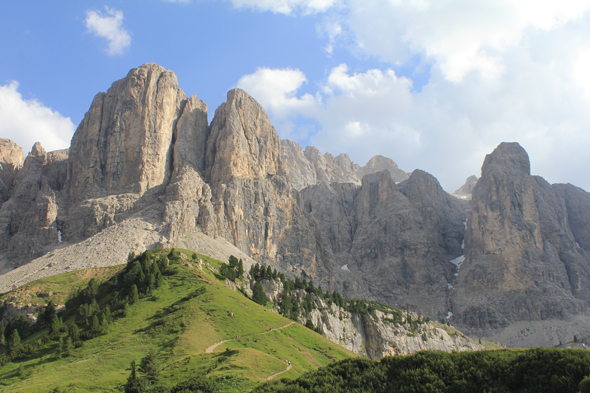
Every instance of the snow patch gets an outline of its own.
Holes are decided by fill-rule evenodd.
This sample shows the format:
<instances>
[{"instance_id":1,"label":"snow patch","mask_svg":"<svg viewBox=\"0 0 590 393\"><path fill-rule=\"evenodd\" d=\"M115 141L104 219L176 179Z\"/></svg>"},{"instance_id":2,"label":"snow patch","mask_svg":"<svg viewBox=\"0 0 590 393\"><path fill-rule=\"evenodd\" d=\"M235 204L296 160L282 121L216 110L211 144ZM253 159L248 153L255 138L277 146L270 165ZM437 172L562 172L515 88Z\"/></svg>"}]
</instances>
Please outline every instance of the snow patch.
<instances>
[{"instance_id":1,"label":"snow patch","mask_svg":"<svg viewBox=\"0 0 590 393\"><path fill-rule=\"evenodd\" d=\"M451 311L448 311L448 313L446 317L447 320L454 315L453 314Z\"/></svg>"},{"instance_id":2,"label":"snow patch","mask_svg":"<svg viewBox=\"0 0 590 393\"><path fill-rule=\"evenodd\" d=\"M61 230L58 230L58 240L61 244L62 240L62 234Z\"/></svg>"},{"instance_id":3,"label":"snow patch","mask_svg":"<svg viewBox=\"0 0 590 393\"><path fill-rule=\"evenodd\" d=\"M461 249L463 250L464 249L464 245L465 241L464 238L461 244Z\"/></svg>"},{"instance_id":4,"label":"snow patch","mask_svg":"<svg viewBox=\"0 0 590 393\"><path fill-rule=\"evenodd\" d=\"M465 259L465 255L462 255L450 261L450 263L454 264L457 268L458 269L460 268Z\"/></svg>"},{"instance_id":5,"label":"snow patch","mask_svg":"<svg viewBox=\"0 0 590 393\"><path fill-rule=\"evenodd\" d=\"M342 271L343 270L351 272L350 271L348 268L348 264L346 264L342 266L341 267Z\"/></svg>"},{"instance_id":6,"label":"snow patch","mask_svg":"<svg viewBox=\"0 0 590 393\"><path fill-rule=\"evenodd\" d=\"M452 284L448 283L447 284L447 289L453 289L453 288Z\"/></svg>"},{"instance_id":7,"label":"snow patch","mask_svg":"<svg viewBox=\"0 0 590 393\"><path fill-rule=\"evenodd\" d=\"M577 248L581 248L578 242L576 242L576 244Z\"/></svg>"}]
</instances>

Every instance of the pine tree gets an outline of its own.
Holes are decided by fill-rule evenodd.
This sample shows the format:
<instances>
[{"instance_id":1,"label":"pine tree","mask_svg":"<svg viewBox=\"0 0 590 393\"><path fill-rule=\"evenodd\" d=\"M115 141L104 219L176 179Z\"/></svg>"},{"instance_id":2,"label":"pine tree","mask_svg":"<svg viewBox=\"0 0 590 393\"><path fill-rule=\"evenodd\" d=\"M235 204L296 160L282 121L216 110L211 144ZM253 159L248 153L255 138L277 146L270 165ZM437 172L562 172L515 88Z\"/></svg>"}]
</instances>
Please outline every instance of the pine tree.
<instances>
[{"instance_id":1,"label":"pine tree","mask_svg":"<svg viewBox=\"0 0 590 393\"><path fill-rule=\"evenodd\" d=\"M18 332L18 330L14 329L10 337L7 349L8 354L11 355L16 353L20 351L21 347L21 341L20 336Z\"/></svg>"},{"instance_id":2,"label":"pine tree","mask_svg":"<svg viewBox=\"0 0 590 393\"><path fill-rule=\"evenodd\" d=\"M64 346L64 355L66 356L70 356L73 344L72 346L72 339L68 336L66 339Z\"/></svg>"},{"instance_id":3,"label":"pine tree","mask_svg":"<svg viewBox=\"0 0 590 393\"><path fill-rule=\"evenodd\" d=\"M265 277L265 279L269 280L272 279L272 270L271 266L268 266L266 270Z\"/></svg>"},{"instance_id":4,"label":"pine tree","mask_svg":"<svg viewBox=\"0 0 590 393\"><path fill-rule=\"evenodd\" d=\"M111 311L109 306L107 305L104 311L104 314L106 319L109 324L113 322L113 319Z\"/></svg>"},{"instance_id":5,"label":"pine tree","mask_svg":"<svg viewBox=\"0 0 590 393\"><path fill-rule=\"evenodd\" d=\"M155 353L151 350L141 361L139 367L140 371L144 373L150 381L154 382L158 380L159 366L156 357Z\"/></svg>"},{"instance_id":6,"label":"pine tree","mask_svg":"<svg viewBox=\"0 0 590 393\"><path fill-rule=\"evenodd\" d=\"M50 332L50 334L55 336L55 335L59 334L61 327L61 322L60 318L56 315L55 314L52 318Z\"/></svg>"},{"instance_id":7,"label":"pine tree","mask_svg":"<svg viewBox=\"0 0 590 393\"><path fill-rule=\"evenodd\" d=\"M255 283L253 290L253 295L252 300L257 303L263 305L267 304L266 303L266 297L263 289L261 284L257 282Z\"/></svg>"},{"instance_id":8,"label":"pine tree","mask_svg":"<svg viewBox=\"0 0 590 393\"><path fill-rule=\"evenodd\" d=\"M103 314L101 315L100 322L100 330L101 330L103 334L106 334L108 332L108 328L109 324L107 319L103 312Z\"/></svg>"},{"instance_id":9,"label":"pine tree","mask_svg":"<svg viewBox=\"0 0 590 393\"><path fill-rule=\"evenodd\" d=\"M80 340L79 327L74 323L69 326L68 335L68 336L74 343Z\"/></svg>"},{"instance_id":10,"label":"pine tree","mask_svg":"<svg viewBox=\"0 0 590 393\"><path fill-rule=\"evenodd\" d=\"M295 280L295 289L303 289L303 285L300 278L298 276Z\"/></svg>"},{"instance_id":11,"label":"pine tree","mask_svg":"<svg viewBox=\"0 0 590 393\"><path fill-rule=\"evenodd\" d=\"M0 347L2 347L6 346L6 341L4 333L0 333Z\"/></svg>"},{"instance_id":12,"label":"pine tree","mask_svg":"<svg viewBox=\"0 0 590 393\"><path fill-rule=\"evenodd\" d=\"M159 269L156 273L155 286L156 288L160 288L162 286L163 282L163 276L160 270Z\"/></svg>"},{"instance_id":13,"label":"pine tree","mask_svg":"<svg viewBox=\"0 0 590 393\"><path fill-rule=\"evenodd\" d=\"M287 290L285 289L282 294L281 297L281 314L284 316L289 318L292 308L292 303L289 295Z\"/></svg>"},{"instance_id":14,"label":"pine tree","mask_svg":"<svg viewBox=\"0 0 590 393\"><path fill-rule=\"evenodd\" d=\"M136 372L136 365L135 360L132 360L131 364L130 365L131 369L131 373L129 377L125 386L125 393L134 393L139 391L139 383Z\"/></svg>"},{"instance_id":15,"label":"pine tree","mask_svg":"<svg viewBox=\"0 0 590 393\"><path fill-rule=\"evenodd\" d=\"M98 315L94 315L92 319L91 330L94 333L99 333L101 329L100 326L99 320L97 316Z\"/></svg>"},{"instance_id":16,"label":"pine tree","mask_svg":"<svg viewBox=\"0 0 590 393\"><path fill-rule=\"evenodd\" d=\"M240 259L238 265L238 277L241 278L243 277L244 270L243 266L243 262L242 259Z\"/></svg>"},{"instance_id":17,"label":"pine tree","mask_svg":"<svg viewBox=\"0 0 590 393\"><path fill-rule=\"evenodd\" d=\"M191 257L193 261L196 261L197 259L197 255L194 251Z\"/></svg>"},{"instance_id":18,"label":"pine tree","mask_svg":"<svg viewBox=\"0 0 590 393\"><path fill-rule=\"evenodd\" d=\"M139 300L139 295L137 285L133 284L131 288L131 291L129 297L129 303L132 304L136 304Z\"/></svg>"}]
</instances>

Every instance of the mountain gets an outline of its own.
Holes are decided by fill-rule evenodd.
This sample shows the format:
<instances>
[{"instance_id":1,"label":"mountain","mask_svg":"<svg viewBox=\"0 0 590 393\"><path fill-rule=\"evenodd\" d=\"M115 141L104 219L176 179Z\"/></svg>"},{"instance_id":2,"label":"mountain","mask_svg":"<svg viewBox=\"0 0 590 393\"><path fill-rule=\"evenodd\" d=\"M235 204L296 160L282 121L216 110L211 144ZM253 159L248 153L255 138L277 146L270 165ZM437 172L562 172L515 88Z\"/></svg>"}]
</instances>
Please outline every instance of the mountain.
<instances>
[{"instance_id":1,"label":"mountain","mask_svg":"<svg viewBox=\"0 0 590 393\"><path fill-rule=\"evenodd\" d=\"M381 156L373 156L363 168L351 161L345 153L335 157L328 153L322 154L316 147L308 146L304 151L298 143L288 140L281 140L281 159L286 173L293 186L298 190L322 182L332 182L360 184L363 176L384 170L388 170L395 182L400 182L408 178L408 174L398 168L397 164L391 159Z\"/></svg>"},{"instance_id":2,"label":"mountain","mask_svg":"<svg viewBox=\"0 0 590 393\"><path fill-rule=\"evenodd\" d=\"M531 174L527 153L517 144L502 144L485 159L480 179L468 179L472 200L459 198L446 193L432 175L417 169L409 176L387 158L376 156L361 168L344 155L321 154L318 149L280 140L263 108L243 90L231 90L209 124L206 105L195 96L188 97L180 90L175 73L151 63L132 70L105 93L98 93L72 139L69 150L46 153L39 143L23 161L18 147L8 140L0 144L0 193L4 201L0 209L0 292L41 277L69 270L123 263L128 252L165 247L204 247L224 257L239 252L249 266L256 261L275 268L289 276L304 278L349 297L382 302L439 320L444 319L475 336L505 341L510 346L552 345L588 334L590 243L590 194L571 185L552 185Z\"/></svg>"}]
</instances>

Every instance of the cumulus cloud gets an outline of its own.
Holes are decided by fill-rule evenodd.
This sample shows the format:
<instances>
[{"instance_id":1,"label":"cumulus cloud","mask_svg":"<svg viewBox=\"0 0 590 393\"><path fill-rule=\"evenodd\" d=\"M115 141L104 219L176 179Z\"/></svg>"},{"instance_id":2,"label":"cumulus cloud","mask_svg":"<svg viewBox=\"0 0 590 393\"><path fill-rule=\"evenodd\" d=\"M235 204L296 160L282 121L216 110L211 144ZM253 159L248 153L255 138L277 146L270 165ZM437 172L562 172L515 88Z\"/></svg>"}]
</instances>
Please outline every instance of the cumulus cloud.
<instances>
[{"instance_id":1,"label":"cumulus cloud","mask_svg":"<svg viewBox=\"0 0 590 393\"><path fill-rule=\"evenodd\" d=\"M288 15L297 12L304 14L313 14L325 11L334 6L339 0L231 0L231 3L238 8L250 8L259 11L269 11L275 13L287 14Z\"/></svg>"},{"instance_id":2,"label":"cumulus cloud","mask_svg":"<svg viewBox=\"0 0 590 393\"><path fill-rule=\"evenodd\" d=\"M527 0L483 0L474 2L469 0L379 0L368 2L364 0L349 0L348 26L356 36L358 47L367 54L373 55L393 64L403 62L418 54L430 61L438 64L444 76L453 81L460 82L470 71L477 71L489 78L497 77L506 70L501 53L518 45L528 30L550 31L583 17L590 7L590 0L539 1Z\"/></svg>"},{"instance_id":3,"label":"cumulus cloud","mask_svg":"<svg viewBox=\"0 0 590 393\"><path fill-rule=\"evenodd\" d=\"M380 154L393 158L404 170L423 169L435 175L447 190L452 191L460 186L467 176L479 173L484 157L503 141L518 141L529 153L533 173L541 175L551 182L570 182L590 191L590 181L585 171L590 165L590 110L590 47L589 0L576 1L484 0L476 2L464 0L345 0L346 7L325 15L323 24L318 30L328 40L327 53L340 40L355 39L355 52L360 58L375 57L391 65L352 73L344 63L333 68L319 84L318 91L301 98L298 94L306 76L298 70L273 88L269 76L286 70L265 70L255 74L270 83L252 83L250 92L267 108L280 135L297 135L298 123L291 120L304 115L318 122L315 130L302 133L301 144L309 143L334 154L347 153L359 164L364 164L372 155ZM429 66L430 80L417 91L413 89L412 80L397 75L390 67L414 64L417 60Z\"/></svg>"},{"instance_id":4,"label":"cumulus cloud","mask_svg":"<svg viewBox=\"0 0 590 393\"><path fill-rule=\"evenodd\" d=\"M123 20L123 11L112 9L105 6L105 14L97 10L87 10L86 15L85 24L89 32L97 36L108 40L107 54L111 55L120 55L131 43L131 37L129 32L122 26Z\"/></svg>"},{"instance_id":5,"label":"cumulus cloud","mask_svg":"<svg viewBox=\"0 0 590 393\"><path fill-rule=\"evenodd\" d=\"M304 73L297 69L279 69L259 68L255 73L243 76L236 85L250 94L262 105L272 118L274 124L282 138L294 138L308 135L312 130L307 125L298 130L297 134L293 134L294 128L293 120L301 116L312 117L316 116L317 105L316 98L308 93L298 97L296 91L307 81Z\"/></svg>"},{"instance_id":6,"label":"cumulus cloud","mask_svg":"<svg viewBox=\"0 0 590 393\"><path fill-rule=\"evenodd\" d=\"M0 88L0 130L0 135L5 138L11 139L21 146L26 154L36 141L40 141L44 148L48 151L69 148L70 140L74 132L74 126L69 117L65 117L45 106L37 100L24 100L18 90L18 84L15 80Z\"/></svg>"}]
</instances>

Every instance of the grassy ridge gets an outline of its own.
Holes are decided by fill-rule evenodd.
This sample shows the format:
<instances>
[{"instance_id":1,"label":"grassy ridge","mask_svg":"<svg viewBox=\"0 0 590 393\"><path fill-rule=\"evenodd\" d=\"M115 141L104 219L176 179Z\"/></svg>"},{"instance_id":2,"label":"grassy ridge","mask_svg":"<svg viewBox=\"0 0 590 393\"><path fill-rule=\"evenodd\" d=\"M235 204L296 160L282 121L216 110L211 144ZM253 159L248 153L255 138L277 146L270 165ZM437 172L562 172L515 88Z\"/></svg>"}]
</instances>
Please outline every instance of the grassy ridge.
<instances>
[{"instance_id":1,"label":"grassy ridge","mask_svg":"<svg viewBox=\"0 0 590 393\"><path fill-rule=\"evenodd\" d=\"M107 333L86 341L82 347L73 349L68 357L56 357L57 342L51 341L23 360L11 362L0 368L0 390L8 392L46 392L56 388L74 392L114 390L124 385L130 373L129 365L133 359L137 362L150 351L155 351L160 368L159 385L172 386L194 375L206 375L218 381L222 391L239 392L250 390L269 376L286 369L285 359L291 359L294 368L280 377L295 377L329 363L355 355L296 323L284 329L263 334L271 328L277 329L292 322L256 304L240 293L225 287L223 281L205 266L202 272L191 259L180 259L178 263L170 265L162 286L130 308L129 316L115 320L110 326ZM65 299L73 287L85 285L92 275L82 272L74 272L47 278L20 288L19 297L32 297L39 292L54 291L53 299ZM35 341L48 334L48 327L23 340L23 344ZM221 339L235 339L218 347L214 353L205 353L205 349ZM204 261L219 269L221 262L199 255ZM111 268L98 275L108 279L116 270ZM64 317L64 324L73 323L76 317L72 315ZM182 250L189 258L193 252ZM6 299L15 294L10 293L2 296ZM243 338L235 340L238 335Z\"/></svg>"}]
</instances>

